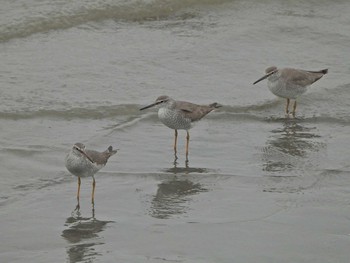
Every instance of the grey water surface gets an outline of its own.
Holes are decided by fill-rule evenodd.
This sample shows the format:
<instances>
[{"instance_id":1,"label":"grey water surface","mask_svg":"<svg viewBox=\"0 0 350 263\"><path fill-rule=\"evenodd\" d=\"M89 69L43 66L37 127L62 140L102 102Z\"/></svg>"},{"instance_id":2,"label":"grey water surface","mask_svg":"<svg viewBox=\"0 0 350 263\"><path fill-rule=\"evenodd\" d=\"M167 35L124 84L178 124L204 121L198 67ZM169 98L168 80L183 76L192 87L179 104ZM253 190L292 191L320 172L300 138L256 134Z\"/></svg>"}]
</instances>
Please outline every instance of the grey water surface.
<instances>
[{"instance_id":1,"label":"grey water surface","mask_svg":"<svg viewBox=\"0 0 350 263\"><path fill-rule=\"evenodd\" d=\"M18 0L2 2L0 10L0 214L1 230L0 262L146 262L350 262L350 167L349 163L350 91L350 2L343 0L299 1L151 0L131 1L93 0L61 1ZM174 132L159 122L155 108L140 112L139 108L153 102L159 95L168 95L176 99L202 104L217 102L225 106L204 117L191 131L189 162L185 162L185 131L179 131L177 161L172 150ZM270 93L265 82L252 85L271 65L312 70L329 69L329 73L310 87L309 91L298 100L297 119L284 117L284 101ZM96 176L95 206L93 211L90 201L92 179L82 178L80 211L75 211L77 179L64 168L65 155L75 142L82 142L89 148L102 151L110 145L120 150Z\"/></svg>"}]
</instances>

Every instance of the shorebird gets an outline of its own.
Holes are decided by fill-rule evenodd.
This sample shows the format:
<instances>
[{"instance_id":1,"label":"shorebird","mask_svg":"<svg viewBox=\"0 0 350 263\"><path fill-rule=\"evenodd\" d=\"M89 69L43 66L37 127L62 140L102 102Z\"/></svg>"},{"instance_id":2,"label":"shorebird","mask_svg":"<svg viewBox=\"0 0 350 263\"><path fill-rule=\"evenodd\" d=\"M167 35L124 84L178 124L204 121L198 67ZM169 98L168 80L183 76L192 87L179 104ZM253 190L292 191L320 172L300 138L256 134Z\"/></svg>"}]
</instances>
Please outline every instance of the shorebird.
<instances>
[{"instance_id":1,"label":"shorebird","mask_svg":"<svg viewBox=\"0 0 350 263\"><path fill-rule=\"evenodd\" d=\"M173 99L168 96L163 95L158 97L155 102L151 104L140 109L143 110L154 106L159 105L160 107L158 111L158 117L163 124L170 128L175 130L175 135L174 146L175 158L177 151L177 142L178 130L182 129L186 130L187 134L186 139L186 160L188 160L188 152L190 135L188 130L192 128L194 122L198 121L206 115L213 110L223 106L217 103L213 103L209 105L199 105L188 102L182 101L177 101Z\"/></svg>"},{"instance_id":2,"label":"shorebird","mask_svg":"<svg viewBox=\"0 0 350 263\"><path fill-rule=\"evenodd\" d=\"M271 66L265 70L265 75L252 84L255 84L267 78L268 78L268 87L271 92L275 95L279 97L286 98L287 102L285 110L287 116L289 116L289 108L290 100L293 99L294 101L292 116L295 117L295 115L297 104L296 99L302 94L306 92L308 86L309 86L318 80L329 71L325 69L317 71L311 71L289 68L278 69L277 67Z\"/></svg>"},{"instance_id":3,"label":"shorebird","mask_svg":"<svg viewBox=\"0 0 350 263\"><path fill-rule=\"evenodd\" d=\"M109 146L107 150L103 152L99 152L94 150L87 150L84 144L80 143L75 143L70 151L67 155L65 159L65 165L69 172L78 177L78 182L77 199L78 203L77 208L79 208L79 197L80 193L81 177L87 177L91 176L93 178L92 191L92 204L94 204L94 195L96 182L94 176L101 168L105 166L109 158L117 152L117 150L113 150L113 146Z\"/></svg>"}]
</instances>

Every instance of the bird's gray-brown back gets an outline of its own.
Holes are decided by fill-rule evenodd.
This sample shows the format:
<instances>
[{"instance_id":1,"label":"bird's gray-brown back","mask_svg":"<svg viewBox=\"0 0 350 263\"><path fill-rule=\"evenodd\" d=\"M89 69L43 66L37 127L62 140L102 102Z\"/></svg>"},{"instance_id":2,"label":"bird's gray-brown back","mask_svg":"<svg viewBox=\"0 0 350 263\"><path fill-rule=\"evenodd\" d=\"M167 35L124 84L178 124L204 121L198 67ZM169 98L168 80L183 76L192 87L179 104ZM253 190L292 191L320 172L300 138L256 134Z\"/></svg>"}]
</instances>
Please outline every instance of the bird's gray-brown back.
<instances>
[{"instance_id":1,"label":"bird's gray-brown back","mask_svg":"<svg viewBox=\"0 0 350 263\"><path fill-rule=\"evenodd\" d=\"M200 120L202 118L210 112L216 108L218 108L222 106L216 103L213 103L209 105L198 105L193 103L182 101L176 101L176 109L181 110L184 115L185 118L189 118L192 122Z\"/></svg>"},{"instance_id":2,"label":"bird's gray-brown back","mask_svg":"<svg viewBox=\"0 0 350 263\"><path fill-rule=\"evenodd\" d=\"M117 151L118 150L113 150L112 146L109 146L107 150L103 152L99 152L94 150L85 150L85 152L92 161L98 165L105 165L110 157L116 153Z\"/></svg>"},{"instance_id":3,"label":"bird's gray-brown back","mask_svg":"<svg viewBox=\"0 0 350 263\"><path fill-rule=\"evenodd\" d=\"M326 69L318 71L312 71L302 70L290 68L285 68L280 70L280 75L283 80L287 83L289 83L293 85L301 86L305 87L310 85L321 78L322 76L328 72L328 70Z\"/></svg>"}]
</instances>

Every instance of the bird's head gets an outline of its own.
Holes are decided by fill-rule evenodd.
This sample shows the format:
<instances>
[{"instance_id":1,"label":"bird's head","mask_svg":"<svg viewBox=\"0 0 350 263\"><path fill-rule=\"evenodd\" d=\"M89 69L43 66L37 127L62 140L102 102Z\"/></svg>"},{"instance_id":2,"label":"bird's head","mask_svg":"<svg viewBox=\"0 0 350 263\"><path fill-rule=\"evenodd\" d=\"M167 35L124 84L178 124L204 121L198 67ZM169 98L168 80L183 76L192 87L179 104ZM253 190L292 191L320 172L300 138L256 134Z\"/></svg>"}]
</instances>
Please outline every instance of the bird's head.
<instances>
[{"instance_id":1,"label":"bird's head","mask_svg":"<svg viewBox=\"0 0 350 263\"><path fill-rule=\"evenodd\" d=\"M159 96L154 103L151 104L140 109L141 110L142 110L153 107L154 106L160 105L164 105L168 102L172 100L169 96L163 95L161 96Z\"/></svg>"},{"instance_id":2,"label":"bird's head","mask_svg":"<svg viewBox=\"0 0 350 263\"><path fill-rule=\"evenodd\" d=\"M269 67L265 70L265 75L257 80L257 81L254 82L253 85L269 77L274 74L278 71L277 67L273 66Z\"/></svg>"}]
</instances>

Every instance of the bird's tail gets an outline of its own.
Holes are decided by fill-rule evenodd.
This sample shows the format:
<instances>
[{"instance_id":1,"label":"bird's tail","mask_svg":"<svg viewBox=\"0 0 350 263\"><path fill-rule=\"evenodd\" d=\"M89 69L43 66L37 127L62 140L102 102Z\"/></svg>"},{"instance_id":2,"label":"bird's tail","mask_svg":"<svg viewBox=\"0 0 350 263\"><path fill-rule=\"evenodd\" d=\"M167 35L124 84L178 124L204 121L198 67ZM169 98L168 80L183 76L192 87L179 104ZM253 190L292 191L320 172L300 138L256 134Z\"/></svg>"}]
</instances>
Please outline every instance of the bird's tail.
<instances>
[{"instance_id":1,"label":"bird's tail","mask_svg":"<svg viewBox=\"0 0 350 263\"><path fill-rule=\"evenodd\" d=\"M113 149L112 145L111 147L110 145L106 151L106 154L107 152L109 156L111 156L117 153L118 149L114 150Z\"/></svg>"},{"instance_id":2,"label":"bird's tail","mask_svg":"<svg viewBox=\"0 0 350 263\"><path fill-rule=\"evenodd\" d=\"M308 72L314 73L318 73L327 74L328 73L328 69L322 69L324 70L314 71L310 71Z\"/></svg>"},{"instance_id":3,"label":"bird's tail","mask_svg":"<svg viewBox=\"0 0 350 263\"><path fill-rule=\"evenodd\" d=\"M212 108L219 108L223 106L223 105L220 104L215 102L215 103L210 104L209 106Z\"/></svg>"}]
</instances>

